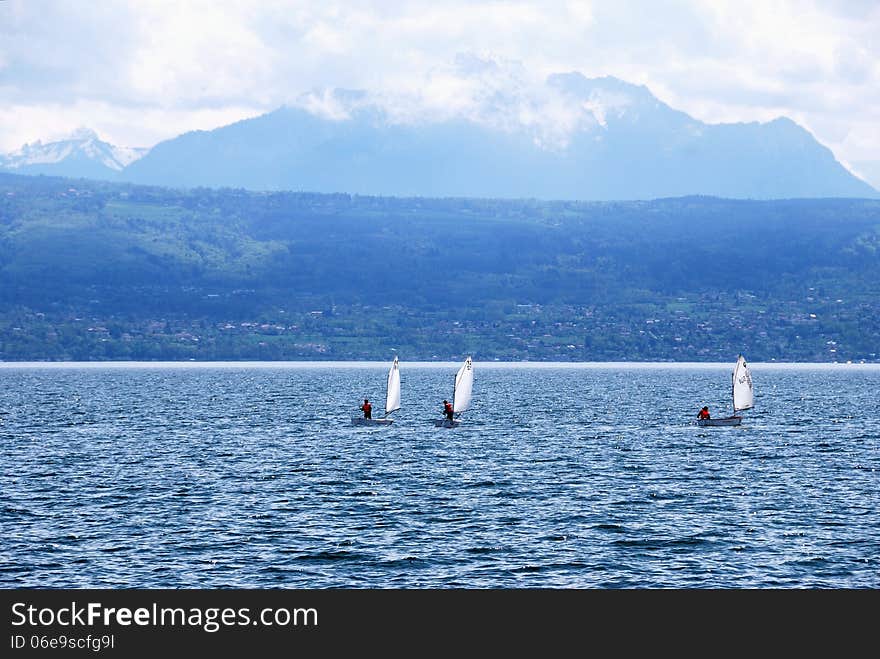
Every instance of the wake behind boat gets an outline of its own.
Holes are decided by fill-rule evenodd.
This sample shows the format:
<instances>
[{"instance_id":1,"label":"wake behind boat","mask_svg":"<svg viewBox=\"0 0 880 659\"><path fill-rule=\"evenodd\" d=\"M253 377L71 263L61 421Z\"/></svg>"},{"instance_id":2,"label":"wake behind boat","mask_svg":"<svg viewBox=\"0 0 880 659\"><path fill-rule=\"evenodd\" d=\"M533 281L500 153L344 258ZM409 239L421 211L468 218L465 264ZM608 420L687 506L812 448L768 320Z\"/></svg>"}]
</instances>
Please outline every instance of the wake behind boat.
<instances>
[{"instance_id":1,"label":"wake behind boat","mask_svg":"<svg viewBox=\"0 0 880 659\"><path fill-rule=\"evenodd\" d=\"M740 426L743 418L737 412L752 408L754 404L753 386L749 368L743 356L739 355L732 374L732 384L733 416L718 418L697 418L696 425L703 427L734 426Z\"/></svg>"},{"instance_id":2,"label":"wake behind boat","mask_svg":"<svg viewBox=\"0 0 880 659\"><path fill-rule=\"evenodd\" d=\"M400 378L398 357L395 357L387 377L385 412L385 418L380 418L352 417L351 421L352 425L364 426L387 425L391 425L394 421L387 416L401 407Z\"/></svg>"},{"instance_id":3,"label":"wake behind boat","mask_svg":"<svg viewBox=\"0 0 880 659\"><path fill-rule=\"evenodd\" d=\"M453 414L453 418L435 419L433 420L435 427L441 427L450 428L459 426L461 423L461 414L469 408L472 396L473 378L473 366L471 357L469 355L455 376L452 410Z\"/></svg>"}]
</instances>

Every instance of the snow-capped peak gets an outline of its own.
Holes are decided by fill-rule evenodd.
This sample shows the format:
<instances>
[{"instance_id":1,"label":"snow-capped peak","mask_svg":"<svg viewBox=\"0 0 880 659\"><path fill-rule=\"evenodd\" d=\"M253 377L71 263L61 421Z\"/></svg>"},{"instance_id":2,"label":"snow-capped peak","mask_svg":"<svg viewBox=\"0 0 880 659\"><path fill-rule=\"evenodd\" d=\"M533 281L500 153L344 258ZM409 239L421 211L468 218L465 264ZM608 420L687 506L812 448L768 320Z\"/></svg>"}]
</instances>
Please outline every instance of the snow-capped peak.
<instances>
[{"instance_id":1,"label":"snow-capped peak","mask_svg":"<svg viewBox=\"0 0 880 659\"><path fill-rule=\"evenodd\" d=\"M79 127L64 139L44 144L41 140L23 146L18 150L5 156L0 155L0 168L11 170L43 165L58 165L70 160L87 161L102 165L110 170L119 171L147 153L148 148L117 147L101 140L95 131L85 127Z\"/></svg>"}]
</instances>

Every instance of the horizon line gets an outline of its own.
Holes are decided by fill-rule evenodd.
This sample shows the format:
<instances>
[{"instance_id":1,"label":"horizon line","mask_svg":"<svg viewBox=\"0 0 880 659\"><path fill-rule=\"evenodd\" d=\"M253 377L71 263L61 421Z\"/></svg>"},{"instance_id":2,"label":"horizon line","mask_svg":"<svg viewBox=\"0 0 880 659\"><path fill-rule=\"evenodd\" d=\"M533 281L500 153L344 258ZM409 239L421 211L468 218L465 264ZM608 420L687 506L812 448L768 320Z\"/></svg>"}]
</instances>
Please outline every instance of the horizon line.
<instances>
[{"instance_id":1,"label":"horizon line","mask_svg":"<svg viewBox=\"0 0 880 659\"><path fill-rule=\"evenodd\" d=\"M61 369L66 368L96 369L101 368L338 368L384 368L393 360L236 360L184 360L180 361L166 360L144 361L129 360L107 361L0 361L0 369L33 368ZM730 369L736 360L719 362L667 361L510 361L493 360L481 361L474 359L474 365L486 368L568 368L572 369L609 368L644 368L648 369L683 368ZM830 362L747 361L752 368L795 368L820 369L864 367L880 369L880 361L869 362L861 361ZM423 368L443 368L459 366L464 358L457 360L429 361L399 361L400 367Z\"/></svg>"}]
</instances>

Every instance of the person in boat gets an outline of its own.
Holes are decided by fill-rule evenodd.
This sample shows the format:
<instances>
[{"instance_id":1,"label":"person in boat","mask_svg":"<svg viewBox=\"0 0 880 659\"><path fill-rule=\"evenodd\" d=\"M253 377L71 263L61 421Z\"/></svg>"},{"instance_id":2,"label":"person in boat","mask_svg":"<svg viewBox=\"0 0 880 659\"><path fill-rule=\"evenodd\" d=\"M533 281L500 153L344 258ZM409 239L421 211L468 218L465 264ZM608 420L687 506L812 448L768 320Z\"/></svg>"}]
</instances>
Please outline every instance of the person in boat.
<instances>
[{"instance_id":1,"label":"person in boat","mask_svg":"<svg viewBox=\"0 0 880 659\"><path fill-rule=\"evenodd\" d=\"M363 403L360 407L364 414L364 419L371 419L372 406L368 399L365 398Z\"/></svg>"},{"instance_id":2,"label":"person in boat","mask_svg":"<svg viewBox=\"0 0 880 659\"><path fill-rule=\"evenodd\" d=\"M453 420L454 412L452 404L447 401L449 400L443 400L444 410L444 414L446 418L451 421Z\"/></svg>"},{"instance_id":3,"label":"person in boat","mask_svg":"<svg viewBox=\"0 0 880 659\"><path fill-rule=\"evenodd\" d=\"M710 414L708 406L705 406L701 408L701 409L698 413L697 417L702 420L703 419L708 419L710 418Z\"/></svg>"}]
</instances>

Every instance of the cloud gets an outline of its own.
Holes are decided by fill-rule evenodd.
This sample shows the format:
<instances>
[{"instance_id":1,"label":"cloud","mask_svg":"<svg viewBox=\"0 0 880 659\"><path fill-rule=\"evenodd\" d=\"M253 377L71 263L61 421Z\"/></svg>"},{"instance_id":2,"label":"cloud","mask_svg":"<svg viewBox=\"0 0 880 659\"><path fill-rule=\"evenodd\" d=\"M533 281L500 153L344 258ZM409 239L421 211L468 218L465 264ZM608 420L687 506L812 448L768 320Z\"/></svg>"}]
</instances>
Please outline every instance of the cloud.
<instances>
[{"instance_id":1,"label":"cloud","mask_svg":"<svg viewBox=\"0 0 880 659\"><path fill-rule=\"evenodd\" d=\"M315 111L334 112L328 89L360 89L400 121L462 116L499 123L518 121L553 143L589 114L567 110L543 83L551 73L578 71L589 77L611 75L646 87L668 104L706 122L766 120L783 114L803 123L842 160L870 161L880 152L876 110L880 98L880 2L860 1L779 0L772 2L674 0L492 1L364 0L328 1L244 0L235 3L159 0L122 0L99 3L11 0L0 3L0 115L0 149L18 148L24 141L50 137L35 132L87 125L125 145L145 145L196 127L215 128L214 122L239 119L311 97ZM555 123L561 128L549 135L543 127Z\"/></svg>"}]
</instances>

